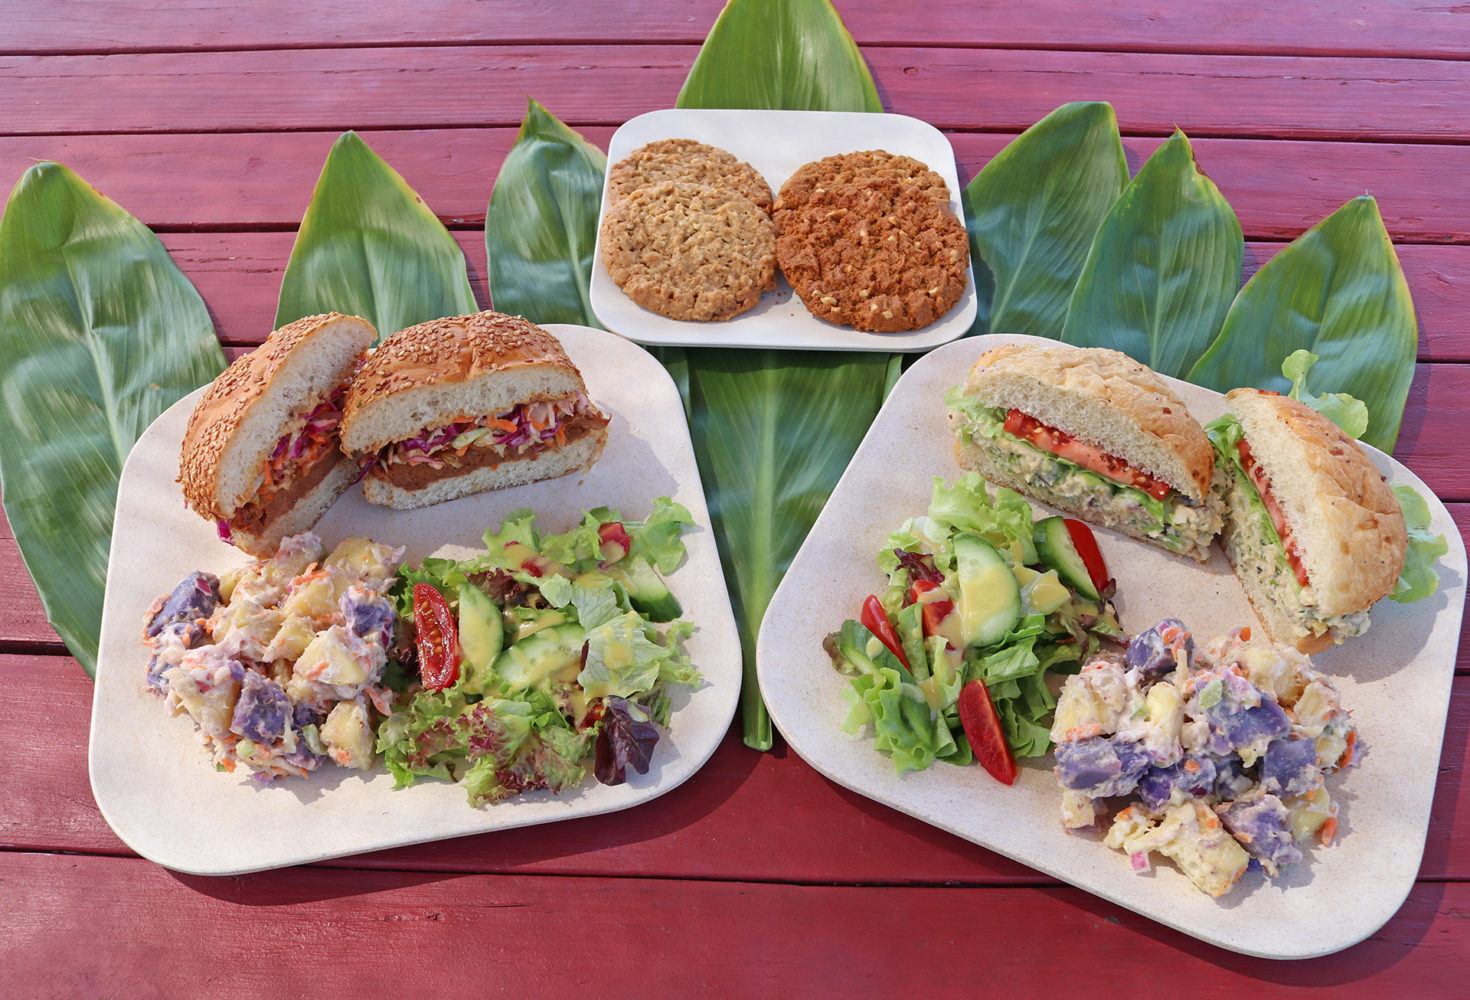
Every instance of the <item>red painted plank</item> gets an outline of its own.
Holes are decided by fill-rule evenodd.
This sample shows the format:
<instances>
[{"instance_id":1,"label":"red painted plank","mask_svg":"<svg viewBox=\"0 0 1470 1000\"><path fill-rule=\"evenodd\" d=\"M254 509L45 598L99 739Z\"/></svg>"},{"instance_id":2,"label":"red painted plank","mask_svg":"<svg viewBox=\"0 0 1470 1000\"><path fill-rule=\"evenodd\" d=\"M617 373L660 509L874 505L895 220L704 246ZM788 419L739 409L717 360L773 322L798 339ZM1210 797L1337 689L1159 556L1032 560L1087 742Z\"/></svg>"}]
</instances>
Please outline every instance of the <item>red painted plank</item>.
<instances>
[{"instance_id":1,"label":"red painted plank","mask_svg":"<svg viewBox=\"0 0 1470 1000\"><path fill-rule=\"evenodd\" d=\"M134 860L12 854L0 856L0 953L10 986L25 996L197 995L203 983L209 995L274 995L298 981L334 995L399 995L410 982L438 995L510 995L685 996L973 996L981 982L1028 996L1072 996L1083 982L1089 996L1137 996L1138 985L1188 984L1191 997L1282 996L1302 988L1337 988L1358 996L1455 996L1470 956L1470 885L1420 884L1397 915L1366 942L1338 955L1296 963L1272 963L1214 949L1075 890L832 887L621 879L562 879L300 870L219 881L174 876ZM313 963L309 981L295 966Z\"/></svg>"},{"instance_id":2,"label":"red painted plank","mask_svg":"<svg viewBox=\"0 0 1470 1000\"><path fill-rule=\"evenodd\" d=\"M330 49L100 56L0 57L0 134L263 130L516 124L523 114L525 94L535 95L570 122L608 124L672 104L697 49L691 45L607 46L541 46ZM1065 100L1112 99L1126 132L1160 135L1178 125L1199 136L1270 136L1288 138L1463 139L1463 107L1470 102L1470 63L1440 60L1219 56L930 48L871 48L866 54L886 106L949 127L1019 131Z\"/></svg>"},{"instance_id":3,"label":"red painted plank","mask_svg":"<svg viewBox=\"0 0 1470 1000\"><path fill-rule=\"evenodd\" d=\"M0 184L10 185L37 159L62 160L149 225L169 229L296 228L336 132L308 132L289 135L269 134L30 136L0 138ZM1470 242L1470 188L1441 180L1470 174L1470 146L1370 144L1211 139L1194 142L1199 161L1234 205L1248 239L1291 239L1359 193L1377 193L1388 230L1401 242ZM489 193L516 132L512 128L418 130L364 133L368 141L401 172L448 225L482 226ZM968 181L1013 135L951 133L963 181ZM1135 170L1159 143L1156 138L1128 137L1124 145ZM582 131L604 149L613 129L593 126ZM163 171L171 178L167 186L156 182Z\"/></svg>"},{"instance_id":4,"label":"red painted plank","mask_svg":"<svg viewBox=\"0 0 1470 1000\"><path fill-rule=\"evenodd\" d=\"M1036 872L833 785L784 747L763 756L746 749L732 730L710 762L690 782L645 806L612 815L411 847L334 862L336 866L489 873L622 876L880 884L1051 884ZM85 760L92 687L75 663L61 657L0 657L0 672L6 679L12 721L0 731L0 802L0 848L118 854L127 851L105 825L91 798ZM1456 679L1421 878L1470 880L1470 676Z\"/></svg>"},{"instance_id":5,"label":"red painted plank","mask_svg":"<svg viewBox=\"0 0 1470 1000\"><path fill-rule=\"evenodd\" d=\"M112 4L105 18L78 18L48 0L24 0L9 5L5 52L141 51L315 46L479 43L500 44L543 41L700 42L721 8L722 0L686 0L673 9L666 0L609 0L585 7L551 0L499 0L492 18L474 0L417 0L412 18L395 6L364 5L351 0L260 0L242 5L196 0L166 6ZM963 45L1006 47L1110 49L1141 51L1423 55L1446 56L1470 54L1470 26L1455 5L1322 0L1284 5L1268 0L1244 0L1226 5L1168 3L1164 0L1110 6L1075 0L1036 0L1020 5L1004 0L933 0L917 5L839 0L837 7L860 44Z\"/></svg>"}]
</instances>

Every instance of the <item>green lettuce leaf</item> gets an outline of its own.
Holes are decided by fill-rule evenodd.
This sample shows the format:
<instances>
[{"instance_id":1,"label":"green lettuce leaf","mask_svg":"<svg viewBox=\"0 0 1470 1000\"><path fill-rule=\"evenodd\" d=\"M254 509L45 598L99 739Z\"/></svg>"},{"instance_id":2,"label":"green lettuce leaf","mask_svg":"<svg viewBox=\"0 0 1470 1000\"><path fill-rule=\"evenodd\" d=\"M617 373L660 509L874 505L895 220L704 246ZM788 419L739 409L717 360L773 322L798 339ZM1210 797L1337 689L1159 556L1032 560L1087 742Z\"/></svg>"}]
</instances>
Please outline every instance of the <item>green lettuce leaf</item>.
<instances>
[{"instance_id":1,"label":"green lettuce leaf","mask_svg":"<svg viewBox=\"0 0 1470 1000\"><path fill-rule=\"evenodd\" d=\"M1412 486L1394 485L1393 490L1403 512L1408 532L1408 545L1405 563L1395 589L1389 596L1398 603L1409 603L1427 598L1437 591L1439 581L1434 562L1448 553L1448 543L1443 534L1430 534L1430 512L1426 501Z\"/></svg>"},{"instance_id":2,"label":"green lettuce leaf","mask_svg":"<svg viewBox=\"0 0 1470 1000\"><path fill-rule=\"evenodd\" d=\"M658 681L660 661L674 655L674 650L657 643L648 634L654 631L642 617L633 611L620 615L586 632L587 652L586 661L577 679L589 699L612 696L631 698L651 688Z\"/></svg>"},{"instance_id":3,"label":"green lettuce leaf","mask_svg":"<svg viewBox=\"0 0 1470 1000\"><path fill-rule=\"evenodd\" d=\"M1363 402L1346 393L1337 392L1315 395L1306 390L1306 381L1309 369L1320 360L1319 356L1301 348L1289 355L1282 363L1282 375L1291 381L1290 398L1298 400L1329 418L1352 438L1359 439L1366 433L1369 423L1369 415L1367 407Z\"/></svg>"},{"instance_id":4,"label":"green lettuce leaf","mask_svg":"<svg viewBox=\"0 0 1470 1000\"><path fill-rule=\"evenodd\" d=\"M686 555L682 534L694 524L687 508L665 496L655 499L652 513L642 522L623 522L632 543L629 557L645 557L662 573L667 574L676 570Z\"/></svg>"},{"instance_id":5,"label":"green lettuce leaf","mask_svg":"<svg viewBox=\"0 0 1470 1000\"><path fill-rule=\"evenodd\" d=\"M620 609L617 594L611 586L588 587L577 584L571 587L570 601L576 612L578 622L587 630L595 629L618 617Z\"/></svg>"}]
</instances>

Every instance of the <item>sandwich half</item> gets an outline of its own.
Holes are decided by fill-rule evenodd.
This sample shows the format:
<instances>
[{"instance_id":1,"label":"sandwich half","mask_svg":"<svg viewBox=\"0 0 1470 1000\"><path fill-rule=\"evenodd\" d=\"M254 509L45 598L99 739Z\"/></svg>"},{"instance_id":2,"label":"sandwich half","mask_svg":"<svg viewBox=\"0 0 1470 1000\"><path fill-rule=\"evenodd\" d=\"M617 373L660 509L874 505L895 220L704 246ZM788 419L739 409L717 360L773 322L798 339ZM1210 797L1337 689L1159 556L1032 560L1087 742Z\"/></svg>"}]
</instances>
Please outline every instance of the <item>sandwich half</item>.
<instances>
[{"instance_id":1,"label":"sandwich half","mask_svg":"<svg viewBox=\"0 0 1470 1000\"><path fill-rule=\"evenodd\" d=\"M310 529L355 479L359 470L339 450L339 431L349 382L377 334L371 324L361 318L332 313L305 317L274 331L259 348L236 359L208 388L192 412L182 445L179 477L186 503L203 517L215 521L220 537L254 556L271 555L283 537Z\"/></svg>"},{"instance_id":2,"label":"sandwich half","mask_svg":"<svg viewBox=\"0 0 1470 1000\"><path fill-rule=\"evenodd\" d=\"M435 320L394 333L377 348L355 379L345 407L341 446L365 471L363 491L368 502L400 509L412 509L476 493L562 476L592 466L606 444L608 419L588 398L582 377L554 336L522 318L489 312Z\"/></svg>"},{"instance_id":3,"label":"sandwich half","mask_svg":"<svg viewBox=\"0 0 1470 1000\"><path fill-rule=\"evenodd\" d=\"M1058 509L1202 561L1209 559L1209 545L1223 525L1223 499L1211 486L1217 474L1214 452L1203 430L1159 375L1118 351L1060 345L1006 344L984 353L974 365L964 386L953 389L947 399L960 465Z\"/></svg>"},{"instance_id":4,"label":"sandwich half","mask_svg":"<svg viewBox=\"0 0 1470 1000\"><path fill-rule=\"evenodd\" d=\"M1294 399L1255 389L1234 389L1225 397L1230 412L1211 424L1208 432L1219 453L1219 464L1229 469L1227 523L1221 540L1258 617L1274 639L1310 654L1368 630L1370 606L1393 590L1403 567L1408 539L1402 511L1393 492L1361 447L1326 417Z\"/></svg>"}]
</instances>

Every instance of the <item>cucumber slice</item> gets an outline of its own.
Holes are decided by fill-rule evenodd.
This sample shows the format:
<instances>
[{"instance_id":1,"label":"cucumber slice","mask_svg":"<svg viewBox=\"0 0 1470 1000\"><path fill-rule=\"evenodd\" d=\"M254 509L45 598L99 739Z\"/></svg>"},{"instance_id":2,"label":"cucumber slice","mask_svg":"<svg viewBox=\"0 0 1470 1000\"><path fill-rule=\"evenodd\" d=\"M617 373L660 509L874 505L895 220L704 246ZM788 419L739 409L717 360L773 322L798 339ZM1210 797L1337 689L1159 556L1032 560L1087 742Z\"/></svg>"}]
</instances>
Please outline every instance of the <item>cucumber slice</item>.
<instances>
[{"instance_id":1,"label":"cucumber slice","mask_svg":"<svg viewBox=\"0 0 1470 1000\"><path fill-rule=\"evenodd\" d=\"M458 618L459 638L462 656L462 671L464 688L471 693L485 693L493 681L491 671L503 648L504 632L500 608L478 588L464 583L458 590Z\"/></svg>"},{"instance_id":2,"label":"cucumber slice","mask_svg":"<svg viewBox=\"0 0 1470 1000\"><path fill-rule=\"evenodd\" d=\"M612 565L608 571L623 583L628 592L630 602L635 609L657 623L673 621L682 615L682 607L649 561L642 557Z\"/></svg>"},{"instance_id":3,"label":"cucumber slice","mask_svg":"<svg viewBox=\"0 0 1470 1000\"><path fill-rule=\"evenodd\" d=\"M999 643L1022 618L1022 602L1019 584L1010 566L990 543L976 534L962 533L953 540L959 589L957 608L960 618L960 633L967 647L985 647Z\"/></svg>"},{"instance_id":4,"label":"cucumber slice","mask_svg":"<svg viewBox=\"0 0 1470 1000\"><path fill-rule=\"evenodd\" d=\"M1038 554L1042 562L1056 570L1061 579L1073 587L1079 594L1092 600L1098 600L1100 596L1084 563L1073 544L1063 516L1052 516L1036 522L1033 529Z\"/></svg>"}]
</instances>

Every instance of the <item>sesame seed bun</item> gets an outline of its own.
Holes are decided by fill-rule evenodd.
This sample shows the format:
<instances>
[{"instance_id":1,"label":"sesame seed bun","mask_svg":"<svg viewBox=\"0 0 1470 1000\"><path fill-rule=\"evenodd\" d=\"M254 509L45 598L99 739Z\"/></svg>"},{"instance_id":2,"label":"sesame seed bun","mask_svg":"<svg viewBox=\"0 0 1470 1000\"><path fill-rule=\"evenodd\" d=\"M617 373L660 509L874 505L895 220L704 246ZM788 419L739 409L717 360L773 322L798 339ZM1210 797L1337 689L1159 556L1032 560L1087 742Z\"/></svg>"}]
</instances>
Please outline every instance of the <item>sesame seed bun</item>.
<instances>
[{"instance_id":1,"label":"sesame seed bun","mask_svg":"<svg viewBox=\"0 0 1470 1000\"><path fill-rule=\"evenodd\" d=\"M395 442L410 439L423 430L464 419L505 412L518 404L556 398L585 391L585 382L553 335L523 318L487 311L470 315L440 319L404 329L388 338L373 353L354 380L344 408L342 447L350 455L361 458Z\"/></svg>"},{"instance_id":2,"label":"sesame seed bun","mask_svg":"<svg viewBox=\"0 0 1470 1000\"><path fill-rule=\"evenodd\" d=\"M333 313L304 317L273 332L259 348L236 359L207 389L192 413L182 442L179 479L187 505L209 520L228 520L252 499L259 487L264 467L291 417L316 404L349 379L361 356L377 336L371 324L357 317Z\"/></svg>"}]
</instances>

